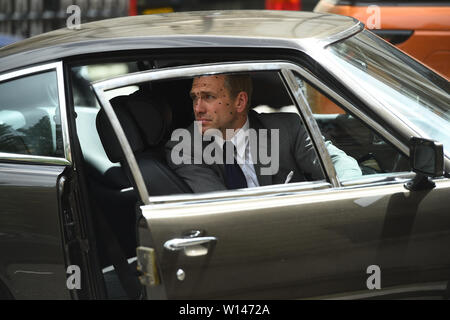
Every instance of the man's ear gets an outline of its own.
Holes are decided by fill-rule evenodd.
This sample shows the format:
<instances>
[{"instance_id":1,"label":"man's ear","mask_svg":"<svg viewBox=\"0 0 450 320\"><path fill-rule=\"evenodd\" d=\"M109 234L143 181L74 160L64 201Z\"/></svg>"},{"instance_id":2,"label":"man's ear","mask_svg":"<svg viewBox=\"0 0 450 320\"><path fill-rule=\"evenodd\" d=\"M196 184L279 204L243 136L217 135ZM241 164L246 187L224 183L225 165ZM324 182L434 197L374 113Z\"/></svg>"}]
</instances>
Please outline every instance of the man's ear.
<instances>
[{"instance_id":1,"label":"man's ear","mask_svg":"<svg viewBox=\"0 0 450 320\"><path fill-rule=\"evenodd\" d=\"M236 110L238 113L245 112L248 101L248 95L246 92L242 91L240 92L239 92L236 98Z\"/></svg>"}]
</instances>

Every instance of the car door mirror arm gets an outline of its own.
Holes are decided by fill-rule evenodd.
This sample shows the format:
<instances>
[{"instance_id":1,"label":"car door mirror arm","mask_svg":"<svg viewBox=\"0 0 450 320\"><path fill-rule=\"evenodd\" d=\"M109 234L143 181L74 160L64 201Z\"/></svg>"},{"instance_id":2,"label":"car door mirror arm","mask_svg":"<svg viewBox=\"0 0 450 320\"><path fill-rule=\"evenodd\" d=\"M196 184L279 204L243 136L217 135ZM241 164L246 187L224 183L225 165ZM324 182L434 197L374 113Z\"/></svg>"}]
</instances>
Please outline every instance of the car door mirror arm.
<instances>
[{"instance_id":1,"label":"car door mirror arm","mask_svg":"<svg viewBox=\"0 0 450 320\"><path fill-rule=\"evenodd\" d=\"M428 176L424 175L420 173L417 173L415 177L404 185L406 189L410 190L411 191L416 191L429 190L435 188L435 184L433 180Z\"/></svg>"},{"instance_id":2,"label":"car door mirror arm","mask_svg":"<svg viewBox=\"0 0 450 320\"><path fill-rule=\"evenodd\" d=\"M407 190L414 191L429 190L434 188L435 184L432 178L436 177L440 177L444 175L444 156L442 143L427 139L412 137L410 140L410 161L412 170L416 173L415 177L404 185Z\"/></svg>"}]
</instances>

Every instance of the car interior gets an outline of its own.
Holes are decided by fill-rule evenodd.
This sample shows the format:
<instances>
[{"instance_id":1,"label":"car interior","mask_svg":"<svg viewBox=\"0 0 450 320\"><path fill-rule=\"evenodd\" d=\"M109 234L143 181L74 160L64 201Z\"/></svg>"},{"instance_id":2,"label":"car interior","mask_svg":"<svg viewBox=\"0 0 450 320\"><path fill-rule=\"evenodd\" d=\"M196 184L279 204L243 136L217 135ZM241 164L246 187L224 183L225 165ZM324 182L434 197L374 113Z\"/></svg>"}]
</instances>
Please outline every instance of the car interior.
<instances>
[{"instance_id":1,"label":"car interior","mask_svg":"<svg viewBox=\"0 0 450 320\"><path fill-rule=\"evenodd\" d=\"M96 77L92 76L101 65L84 65L72 67L72 91L76 116L77 132L83 156L89 193L95 211L99 210L119 242L124 255L128 259L135 257L138 240L136 232L138 195L127 162L107 116L104 110L100 108L88 83L108 76L103 73ZM153 196L192 193L188 185L171 170L166 161L164 147L174 129L188 127L194 119L191 99L189 95L192 79L184 78L150 82L111 91L110 102L120 122L142 173L149 195ZM324 137L358 161L364 175L405 171L409 171L409 164L406 158L360 121L339 107L332 109L331 113L313 111L319 108L313 104L324 100L317 99L308 101ZM277 71L251 72L253 83L252 108L258 112L298 112L285 85ZM108 240L98 237L99 257L106 283L112 261L107 249ZM140 71L145 62L126 62L123 73ZM307 93L312 90L318 90L304 83L302 90ZM113 293L107 292L113 297Z\"/></svg>"}]
</instances>

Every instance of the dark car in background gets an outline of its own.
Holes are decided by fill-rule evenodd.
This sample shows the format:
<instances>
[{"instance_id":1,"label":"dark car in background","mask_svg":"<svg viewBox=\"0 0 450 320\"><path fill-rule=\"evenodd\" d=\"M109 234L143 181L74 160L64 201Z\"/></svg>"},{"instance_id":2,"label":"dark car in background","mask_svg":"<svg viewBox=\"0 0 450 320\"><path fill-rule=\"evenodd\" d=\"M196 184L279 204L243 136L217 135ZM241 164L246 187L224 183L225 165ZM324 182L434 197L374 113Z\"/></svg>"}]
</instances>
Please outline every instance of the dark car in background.
<instances>
[{"instance_id":1,"label":"dark car in background","mask_svg":"<svg viewBox=\"0 0 450 320\"><path fill-rule=\"evenodd\" d=\"M367 30L355 19L343 16L291 11L208 11L125 17L83 24L80 30L61 29L18 42L0 50L0 299L280 299L325 298L448 298L450 274L450 198L450 113L449 82ZM324 179L194 194L166 163L163 147L176 129L187 128L194 119L189 93L194 76L244 72L253 79L252 109L259 113L287 113L305 127L319 160ZM339 179L323 138L356 159L363 175L357 178ZM371 282L372 270L378 270L379 281Z\"/></svg>"},{"instance_id":2,"label":"dark car in background","mask_svg":"<svg viewBox=\"0 0 450 320\"><path fill-rule=\"evenodd\" d=\"M373 32L443 75L450 80L450 0L433 0L429 1L417 0L383 0L379 1L369 0L321 0L313 10L317 12L339 14L353 17L363 22Z\"/></svg>"}]
</instances>

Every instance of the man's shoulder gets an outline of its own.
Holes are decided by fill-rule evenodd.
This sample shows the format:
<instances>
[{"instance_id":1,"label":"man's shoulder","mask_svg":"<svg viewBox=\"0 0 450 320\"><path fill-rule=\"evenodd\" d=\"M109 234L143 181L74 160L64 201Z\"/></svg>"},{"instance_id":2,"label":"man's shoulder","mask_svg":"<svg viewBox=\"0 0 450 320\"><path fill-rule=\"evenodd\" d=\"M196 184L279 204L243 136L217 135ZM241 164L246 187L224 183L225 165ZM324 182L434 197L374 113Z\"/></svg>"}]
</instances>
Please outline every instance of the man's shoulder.
<instances>
[{"instance_id":1,"label":"man's shoulder","mask_svg":"<svg viewBox=\"0 0 450 320\"><path fill-rule=\"evenodd\" d=\"M189 142L192 142L194 138L194 130L195 126L193 121L187 128L178 128L172 131L170 139L166 142L166 148L171 148L178 144L180 142L180 138L183 141L188 142L185 140L189 140Z\"/></svg>"},{"instance_id":2,"label":"man's shoulder","mask_svg":"<svg viewBox=\"0 0 450 320\"><path fill-rule=\"evenodd\" d=\"M264 113L259 113L253 110L249 112L249 116L255 120L259 121L264 127L277 127L294 123L300 123L300 118L298 114L290 112L286 112Z\"/></svg>"}]
</instances>

